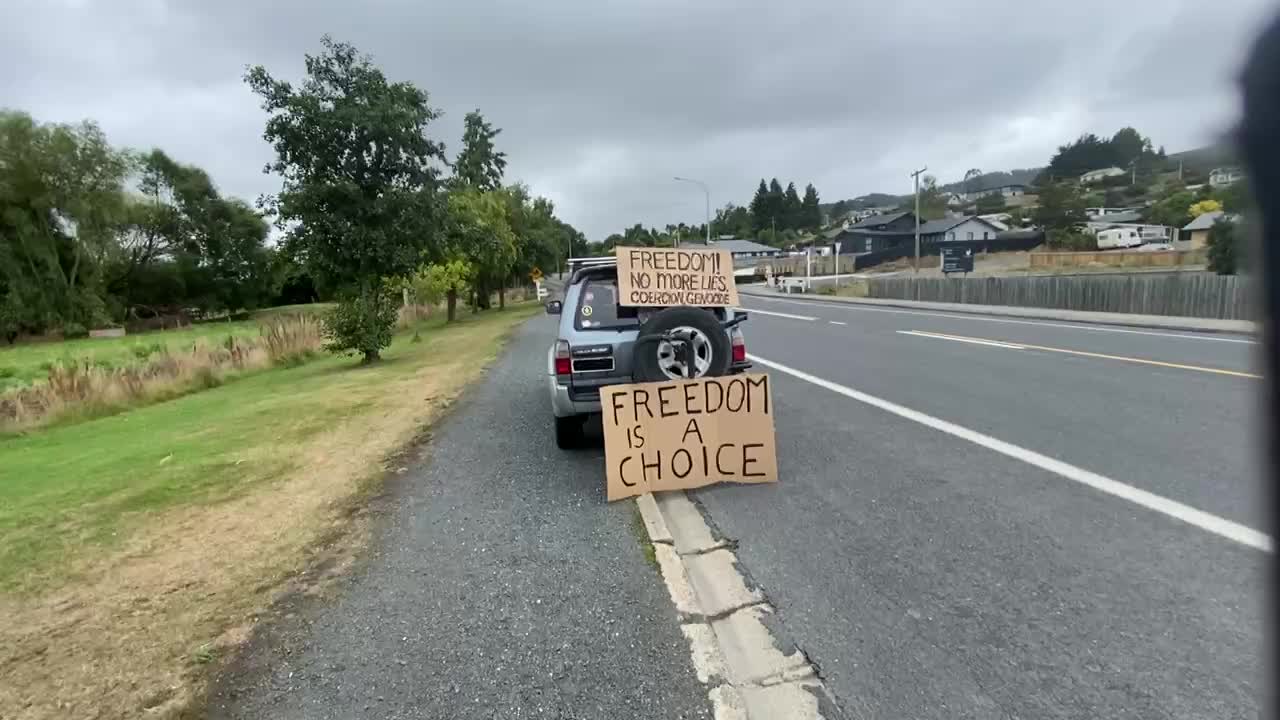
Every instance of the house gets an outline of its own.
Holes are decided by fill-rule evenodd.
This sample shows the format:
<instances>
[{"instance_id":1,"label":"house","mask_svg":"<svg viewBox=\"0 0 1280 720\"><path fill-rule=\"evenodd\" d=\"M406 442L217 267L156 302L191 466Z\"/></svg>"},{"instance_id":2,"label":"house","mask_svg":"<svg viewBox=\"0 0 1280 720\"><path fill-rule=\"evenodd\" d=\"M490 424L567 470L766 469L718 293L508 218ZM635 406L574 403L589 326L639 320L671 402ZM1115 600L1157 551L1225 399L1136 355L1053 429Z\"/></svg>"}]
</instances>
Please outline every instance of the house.
<instances>
[{"instance_id":1,"label":"house","mask_svg":"<svg viewBox=\"0 0 1280 720\"><path fill-rule=\"evenodd\" d=\"M1027 186L1020 184L1008 184L975 191L956 194L952 193L961 201L957 204L962 204L975 201L982 197L990 195L999 195L1007 199L1014 198L1025 195L1027 191Z\"/></svg>"},{"instance_id":2,"label":"house","mask_svg":"<svg viewBox=\"0 0 1280 720\"><path fill-rule=\"evenodd\" d=\"M828 233L827 242L841 241L841 254L854 254L877 251L893 246L914 235L915 217L909 210L872 216L843 228L839 233Z\"/></svg>"},{"instance_id":3,"label":"house","mask_svg":"<svg viewBox=\"0 0 1280 720\"><path fill-rule=\"evenodd\" d=\"M1243 178L1244 174L1241 169L1232 167L1214 169L1210 172L1209 181L1209 185L1214 188L1226 187L1237 182Z\"/></svg>"},{"instance_id":4,"label":"house","mask_svg":"<svg viewBox=\"0 0 1280 720\"><path fill-rule=\"evenodd\" d=\"M710 247L729 250L735 262L743 261L761 258L770 258L782 256L782 249L767 246L750 240L740 239L720 239L712 242Z\"/></svg>"},{"instance_id":5,"label":"house","mask_svg":"<svg viewBox=\"0 0 1280 720\"><path fill-rule=\"evenodd\" d=\"M995 226L1001 231L1007 231L1013 216L1009 213L995 213L991 214L978 215L978 218L988 222Z\"/></svg>"},{"instance_id":6,"label":"house","mask_svg":"<svg viewBox=\"0 0 1280 720\"><path fill-rule=\"evenodd\" d=\"M1114 214L1130 212L1136 208L1120 207L1087 207L1085 210L1087 216L1092 219Z\"/></svg>"},{"instance_id":7,"label":"house","mask_svg":"<svg viewBox=\"0 0 1280 720\"><path fill-rule=\"evenodd\" d=\"M1223 211L1214 211L1201 214L1181 229L1189 233L1190 248L1195 249L1207 247L1209 234L1215 222L1224 215Z\"/></svg>"},{"instance_id":8,"label":"house","mask_svg":"<svg viewBox=\"0 0 1280 720\"><path fill-rule=\"evenodd\" d=\"M993 240L1005 229L990 221L977 216L961 216L928 221L920 226L921 246L960 241Z\"/></svg>"},{"instance_id":9,"label":"house","mask_svg":"<svg viewBox=\"0 0 1280 720\"><path fill-rule=\"evenodd\" d=\"M1118 176L1126 174L1126 170L1113 166L1094 170L1086 172L1080 176L1079 180L1080 184L1086 185L1098 182L1106 178L1111 177Z\"/></svg>"}]
</instances>

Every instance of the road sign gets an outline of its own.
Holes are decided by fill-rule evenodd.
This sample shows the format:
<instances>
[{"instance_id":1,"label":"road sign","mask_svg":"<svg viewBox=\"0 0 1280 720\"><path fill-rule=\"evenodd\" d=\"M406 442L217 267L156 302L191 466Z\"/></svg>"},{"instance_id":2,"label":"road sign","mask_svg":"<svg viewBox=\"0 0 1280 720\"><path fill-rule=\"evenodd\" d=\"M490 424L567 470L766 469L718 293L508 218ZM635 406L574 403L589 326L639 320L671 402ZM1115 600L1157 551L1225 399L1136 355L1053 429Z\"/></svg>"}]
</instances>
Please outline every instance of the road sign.
<instances>
[{"instance_id":1,"label":"road sign","mask_svg":"<svg viewBox=\"0 0 1280 720\"><path fill-rule=\"evenodd\" d=\"M954 272L972 272L974 268L974 258L972 248L948 247L943 247L941 251L942 263L942 273L947 274Z\"/></svg>"},{"instance_id":2,"label":"road sign","mask_svg":"<svg viewBox=\"0 0 1280 720\"><path fill-rule=\"evenodd\" d=\"M530 277L532 281L536 283L540 281L543 277L543 273L539 268L535 267L530 273Z\"/></svg>"}]
</instances>

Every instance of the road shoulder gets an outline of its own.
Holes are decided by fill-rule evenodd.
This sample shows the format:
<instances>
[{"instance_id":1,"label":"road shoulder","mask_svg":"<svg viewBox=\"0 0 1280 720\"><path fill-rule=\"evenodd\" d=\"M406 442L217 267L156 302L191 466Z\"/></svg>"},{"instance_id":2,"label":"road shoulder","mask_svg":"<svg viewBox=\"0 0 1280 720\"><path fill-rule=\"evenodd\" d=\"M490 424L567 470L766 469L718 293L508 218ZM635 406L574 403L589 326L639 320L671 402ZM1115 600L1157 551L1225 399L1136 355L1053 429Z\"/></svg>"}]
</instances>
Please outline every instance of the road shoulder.
<instances>
[{"instance_id":1,"label":"road shoulder","mask_svg":"<svg viewBox=\"0 0 1280 720\"><path fill-rule=\"evenodd\" d=\"M536 318L518 331L504 356L439 427L421 462L413 462L386 495L368 555L324 597L281 608L284 619L213 692L210 713L214 718L422 717L447 712L447 717L710 718L708 694L691 665L688 644L640 541L645 531L632 503L605 503L599 449L565 454L553 446L537 358L551 336Z\"/></svg>"}]
</instances>

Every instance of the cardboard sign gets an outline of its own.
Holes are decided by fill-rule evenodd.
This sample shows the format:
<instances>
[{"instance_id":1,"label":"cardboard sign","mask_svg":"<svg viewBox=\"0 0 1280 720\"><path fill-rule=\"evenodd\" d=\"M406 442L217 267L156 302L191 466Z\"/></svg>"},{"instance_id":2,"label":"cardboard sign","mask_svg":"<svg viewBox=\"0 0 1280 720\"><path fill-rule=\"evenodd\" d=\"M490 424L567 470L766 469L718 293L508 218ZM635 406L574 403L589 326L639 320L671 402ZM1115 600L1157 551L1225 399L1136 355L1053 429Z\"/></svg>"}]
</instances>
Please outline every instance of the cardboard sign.
<instances>
[{"instance_id":1,"label":"cardboard sign","mask_svg":"<svg viewBox=\"0 0 1280 720\"><path fill-rule=\"evenodd\" d=\"M655 491L695 488L720 482L759 483L778 481L770 378L763 374L741 374L693 380L606 386L601 393L607 472L607 499L611 501Z\"/></svg>"},{"instance_id":2,"label":"cardboard sign","mask_svg":"<svg viewBox=\"0 0 1280 720\"><path fill-rule=\"evenodd\" d=\"M618 304L624 306L666 306L687 305L704 307L738 306L739 300L734 279L732 253L723 249L702 249L631 247L617 247L615 250L619 291Z\"/></svg>"}]
</instances>

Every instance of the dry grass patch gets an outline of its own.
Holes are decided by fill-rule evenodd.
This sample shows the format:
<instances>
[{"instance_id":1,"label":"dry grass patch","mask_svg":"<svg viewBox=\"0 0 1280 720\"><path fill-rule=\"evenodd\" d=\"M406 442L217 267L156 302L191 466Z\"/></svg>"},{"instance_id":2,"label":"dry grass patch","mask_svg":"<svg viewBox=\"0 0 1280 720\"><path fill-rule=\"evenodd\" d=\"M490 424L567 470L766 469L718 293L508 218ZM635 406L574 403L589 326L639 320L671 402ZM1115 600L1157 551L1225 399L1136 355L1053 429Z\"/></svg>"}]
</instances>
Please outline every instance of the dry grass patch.
<instances>
[{"instance_id":1,"label":"dry grass patch","mask_svg":"<svg viewBox=\"0 0 1280 720\"><path fill-rule=\"evenodd\" d=\"M323 341L320 322L312 315L281 315L262 325L258 337L228 335L216 345L201 338L185 349L172 349L166 344L138 344L133 347L137 362L121 366L97 363L91 358L66 359L48 363L45 381L0 393L0 432L26 431L62 420L102 416L140 405L169 399L188 392L217 387L230 376L279 364L292 365L307 359L319 350Z\"/></svg>"},{"instance_id":2,"label":"dry grass patch","mask_svg":"<svg viewBox=\"0 0 1280 720\"><path fill-rule=\"evenodd\" d=\"M0 718L11 719L81 717L179 717L192 712L207 673L242 642L257 615L305 569L326 540L350 554L362 535L356 507L381 474L383 460L410 443L496 353L506 332L537 309L528 308L487 314L444 329L434 322L418 344L399 337L382 365L356 369L351 359L329 359L253 375L222 387L115 416L0 441L0 612ZM51 464L45 478L30 477L41 462ZM59 446L68 458L52 462Z\"/></svg>"}]
</instances>

